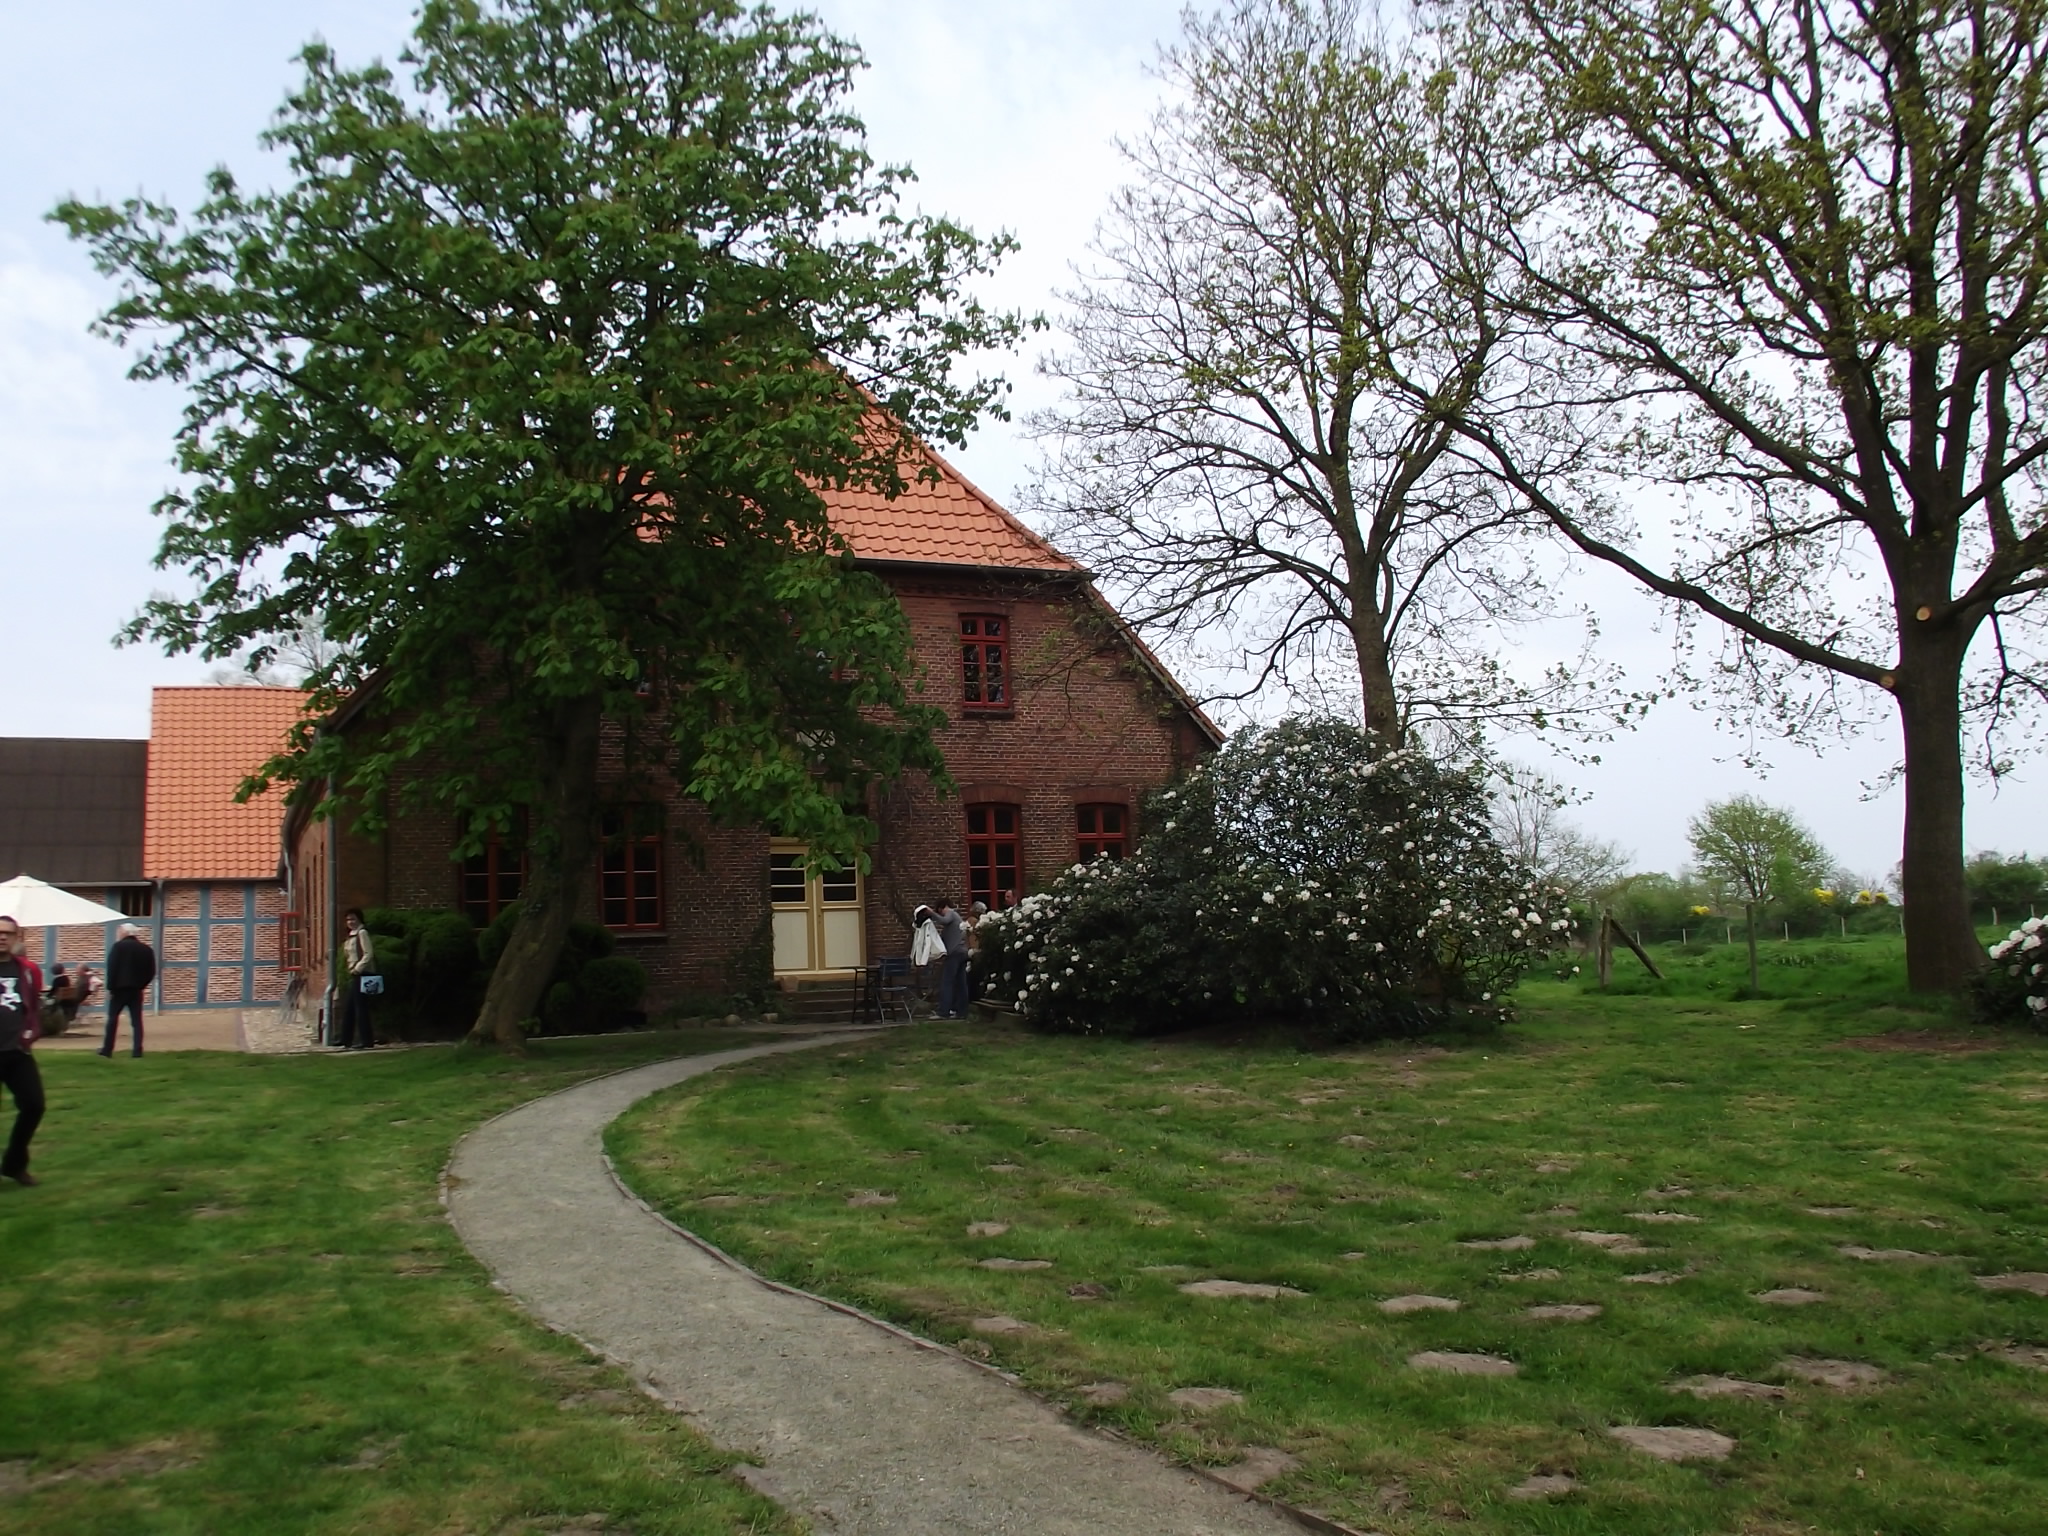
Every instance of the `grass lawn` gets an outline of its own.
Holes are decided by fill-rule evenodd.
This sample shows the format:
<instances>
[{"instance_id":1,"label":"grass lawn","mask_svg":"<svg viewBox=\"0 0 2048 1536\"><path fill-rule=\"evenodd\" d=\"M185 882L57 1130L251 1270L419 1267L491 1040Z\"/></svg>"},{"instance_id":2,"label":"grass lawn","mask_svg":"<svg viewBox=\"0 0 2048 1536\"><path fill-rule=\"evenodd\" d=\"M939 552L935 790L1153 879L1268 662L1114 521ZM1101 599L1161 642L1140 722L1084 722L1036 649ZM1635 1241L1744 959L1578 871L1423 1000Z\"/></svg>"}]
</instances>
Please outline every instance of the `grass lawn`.
<instances>
[{"instance_id":1,"label":"grass lawn","mask_svg":"<svg viewBox=\"0 0 2048 1536\"><path fill-rule=\"evenodd\" d=\"M778 1511L720 1472L730 1461L639 1395L623 1376L519 1315L461 1247L439 1208L437 1177L455 1139L490 1114L575 1080L731 1041L666 1033L615 1040L540 1042L526 1061L426 1047L356 1059L161 1053L138 1062L48 1051L39 1058L53 1106L35 1145L39 1189L0 1184L0 1530L54 1536L502 1533L548 1532L603 1511L583 1532L712 1533L792 1531Z\"/></svg>"},{"instance_id":2,"label":"grass lawn","mask_svg":"<svg viewBox=\"0 0 2048 1536\"><path fill-rule=\"evenodd\" d=\"M1526 984L1521 1022L1490 1040L1305 1053L1286 1045L1045 1039L990 1025L928 1025L860 1046L751 1064L652 1099L612 1129L613 1151L651 1202L775 1277L846 1299L995 1360L1079 1415L1208 1466L1271 1446L1300 1459L1266 1490L1363 1528L1400 1533L2039 1533L2048 1520L2048 1296L1979 1287L1973 1276L2048 1271L2048 1038L1970 1034L1899 999L1897 941L1848 941L1765 958L1765 1001L1730 1001L1723 969L1747 985L1741 952L1666 953L1672 980L1601 999L1577 979ZM1668 1465L1608 1435L1615 1425L1711 1428L1736 1442L1727 1460ZM1407 1363L1422 1351L1491 1355L1519 1367L1515 1377L1445 1375ZM1209 1278L1290 1287L1300 1295L1211 1299L1180 1288ZM1750 1383L1753 1396L1694 1396L1674 1388L1709 1376ZM1383 1311L1382 1301L1415 1294L1457 1301L1458 1310ZM1174 1403L1183 1388L1224 1388L1240 1401ZM1510 1493L1537 1474L1572 1479L1535 1498ZM1555 1305L1601 1310L1579 1318L1531 1313ZM980 1268L987 1259L1046 1262L1043 1268Z\"/></svg>"}]
</instances>

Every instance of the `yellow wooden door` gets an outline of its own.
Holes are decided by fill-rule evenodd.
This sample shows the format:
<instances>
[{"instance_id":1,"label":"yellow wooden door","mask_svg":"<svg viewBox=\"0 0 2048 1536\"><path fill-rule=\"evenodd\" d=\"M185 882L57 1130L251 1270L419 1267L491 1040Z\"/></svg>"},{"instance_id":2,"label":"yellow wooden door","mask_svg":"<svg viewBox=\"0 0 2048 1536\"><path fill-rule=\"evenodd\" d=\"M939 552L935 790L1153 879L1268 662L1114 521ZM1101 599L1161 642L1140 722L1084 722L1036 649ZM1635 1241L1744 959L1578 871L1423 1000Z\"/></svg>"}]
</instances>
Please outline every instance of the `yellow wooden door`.
<instances>
[{"instance_id":1,"label":"yellow wooden door","mask_svg":"<svg viewBox=\"0 0 2048 1536\"><path fill-rule=\"evenodd\" d=\"M778 839L771 844L771 900L775 972L779 975L805 975L855 970L864 964L864 909L860 876L852 868L807 874L803 866L808 849L801 843Z\"/></svg>"}]
</instances>

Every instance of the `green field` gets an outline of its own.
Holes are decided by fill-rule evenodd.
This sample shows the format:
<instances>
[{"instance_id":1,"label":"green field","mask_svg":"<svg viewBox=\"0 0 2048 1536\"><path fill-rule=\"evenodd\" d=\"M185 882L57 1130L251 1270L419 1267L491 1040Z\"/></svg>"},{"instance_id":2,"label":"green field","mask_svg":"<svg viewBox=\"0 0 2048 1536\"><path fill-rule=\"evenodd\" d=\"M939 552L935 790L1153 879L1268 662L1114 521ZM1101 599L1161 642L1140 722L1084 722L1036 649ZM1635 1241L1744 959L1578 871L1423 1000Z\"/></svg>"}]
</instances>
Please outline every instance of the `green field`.
<instances>
[{"instance_id":1,"label":"green field","mask_svg":"<svg viewBox=\"0 0 2048 1536\"><path fill-rule=\"evenodd\" d=\"M1978 1033L1900 996L1897 940L1853 940L1766 953L1764 1001L1732 1001L1741 950L1663 951L1661 984L1619 958L1617 996L1598 997L1583 976L1525 984L1521 1020L1494 1038L1311 1052L1287 1042L1049 1040L994 1026L930 1025L856 1047L753 1064L651 1100L613 1128L612 1149L652 1203L777 1278L851 1301L999 1363L1072 1411L1196 1464L1225 1467L1260 1446L1298 1458L1266 1491L1361 1527L1389 1532L2034 1533L2048 1495L2048 1296L1979 1287L1974 1276L2048 1272L2048 1038ZM1641 1426L1711 1428L1736 1442L1727 1460L1667 1465L1608 1433ZM1451 1376L1409 1364L1424 1351L1488 1355L1516 1366L1514 1377ZM1289 1287L1297 1296L1203 1298L1180 1287L1212 1279ZM1385 1312L1380 1303L1411 1294L1457 1301L1457 1311ZM1703 1377L1746 1382L1755 1396L1691 1396ZM1189 1406L1171 1391L1222 1388L1240 1399ZM1556 1305L1601 1310L1575 1319L1530 1311Z\"/></svg>"},{"instance_id":2,"label":"green field","mask_svg":"<svg viewBox=\"0 0 2048 1536\"><path fill-rule=\"evenodd\" d=\"M586 1077L734 1039L661 1034L620 1040L542 1041L524 1062L428 1047L353 1059L160 1053L138 1062L48 1051L41 1060L53 1108L35 1145L40 1188L0 1185L0 1326L9 1345L0 1380L0 1531L66 1536L275 1536L281 1533L541 1533L602 1511L602 1529L651 1535L791 1531L777 1510L723 1474L725 1458L571 1343L525 1320L490 1284L443 1219L436 1180L455 1139L491 1113Z\"/></svg>"}]
</instances>

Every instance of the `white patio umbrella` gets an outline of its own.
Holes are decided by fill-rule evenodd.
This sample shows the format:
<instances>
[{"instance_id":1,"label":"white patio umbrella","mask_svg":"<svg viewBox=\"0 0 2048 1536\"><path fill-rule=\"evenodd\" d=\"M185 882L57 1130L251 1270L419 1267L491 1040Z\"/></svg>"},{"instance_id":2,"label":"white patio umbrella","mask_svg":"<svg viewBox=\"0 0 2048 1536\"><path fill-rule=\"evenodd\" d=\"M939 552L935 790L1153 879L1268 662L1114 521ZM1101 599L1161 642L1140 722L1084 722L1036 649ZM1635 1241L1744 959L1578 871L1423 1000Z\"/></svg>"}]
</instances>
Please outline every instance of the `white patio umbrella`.
<instances>
[{"instance_id":1,"label":"white patio umbrella","mask_svg":"<svg viewBox=\"0 0 2048 1536\"><path fill-rule=\"evenodd\" d=\"M37 928L94 925L123 921L126 915L117 910L79 897L24 874L0 883L0 915L12 916L23 928Z\"/></svg>"}]
</instances>

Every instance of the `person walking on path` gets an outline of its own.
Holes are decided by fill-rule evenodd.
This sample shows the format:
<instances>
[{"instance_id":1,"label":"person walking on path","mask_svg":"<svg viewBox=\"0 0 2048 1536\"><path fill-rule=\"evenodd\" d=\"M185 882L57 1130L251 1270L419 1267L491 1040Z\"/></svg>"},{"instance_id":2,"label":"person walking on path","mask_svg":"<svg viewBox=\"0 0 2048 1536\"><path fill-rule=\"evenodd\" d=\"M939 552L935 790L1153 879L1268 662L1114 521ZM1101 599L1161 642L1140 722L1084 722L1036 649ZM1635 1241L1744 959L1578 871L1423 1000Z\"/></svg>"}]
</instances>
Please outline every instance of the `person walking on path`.
<instances>
[{"instance_id":1,"label":"person walking on path","mask_svg":"<svg viewBox=\"0 0 2048 1536\"><path fill-rule=\"evenodd\" d=\"M343 956L348 975L341 1001L340 1044L344 1049L367 1049L375 1046L370 997L381 991L381 975L377 970L372 939L360 909L349 909L343 916L347 932L343 946Z\"/></svg>"},{"instance_id":2,"label":"person walking on path","mask_svg":"<svg viewBox=\"0 0 2048 1536\"><path fill-rule=\"evenodd\" d=\"M960 914L946 898L935 904L934 919L945 948L939 995L938 1018L966 1018L969 953L965 924Z\"/></svg>"},{"instance_id":3,"label":"person walking on path","mask_svg":"<svg viewBox=\"0 0 2048 1536\"><path fill-rule=\"evenodd\" d=\"M29 1144L46 1111L44 1089L29 1047L40 1034L43 979L38 965L17 953L23 935L20 925L12 916L0 916L0 1081L12 1095L17 1115L0 1164L0 1175L26 1187L40 1182L29 1172Z\"/></svg>"},{"instance_id":4,"label":"person walking on path","mask_svg":"<svg viewBox=\"0 0 2048 1536\"><path fill-rule=\"evenodd\" d=\"M133 1057L140 1057L144 1053L143 995L155 979L157 968L154 952L134 924L123 924L107 957L105 983L108 1002L108 1014L103 1044L97 1054L112 1058L122 1012L127 1011L130 1017Z\"/></svg>"}]
</instances>

